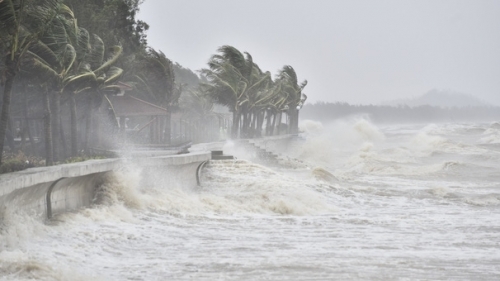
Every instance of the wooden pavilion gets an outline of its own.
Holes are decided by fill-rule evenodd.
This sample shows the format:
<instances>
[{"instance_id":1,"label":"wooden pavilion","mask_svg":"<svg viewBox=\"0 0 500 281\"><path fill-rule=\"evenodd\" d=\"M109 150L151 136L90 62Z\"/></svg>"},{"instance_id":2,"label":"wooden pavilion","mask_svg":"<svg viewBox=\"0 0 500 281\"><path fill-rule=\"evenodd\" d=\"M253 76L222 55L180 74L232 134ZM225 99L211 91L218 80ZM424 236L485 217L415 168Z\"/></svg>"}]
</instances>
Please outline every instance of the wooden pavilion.
<instances>
[{"instance_id":1,"label":"wooden pavilion","mask_svg":"<svg viewBox=\"0 0 500 281\"><path fill-rule=\"evenodd\" d=\"M120 143L125 144L158 145L168 145L169 141L166 137L166 130L171 127L167 124L169 121L167 117L169 115L167 109L129 95L106 95L100 110L101 113L112 117L119 132L116 140ZM99 128L100 133L109 134L109 130L105 128Z\"/></svg>"}]
</instances>

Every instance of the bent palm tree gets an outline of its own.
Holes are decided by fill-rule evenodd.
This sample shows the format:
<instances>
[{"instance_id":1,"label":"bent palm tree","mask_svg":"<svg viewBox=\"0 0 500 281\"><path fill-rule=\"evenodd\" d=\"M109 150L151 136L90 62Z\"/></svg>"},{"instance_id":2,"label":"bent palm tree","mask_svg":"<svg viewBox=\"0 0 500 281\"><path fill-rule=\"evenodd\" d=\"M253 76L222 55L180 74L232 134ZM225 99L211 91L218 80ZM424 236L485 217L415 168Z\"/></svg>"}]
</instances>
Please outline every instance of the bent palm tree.
<instances>
[{"instance_id":1,"label":"bent palm tree","mask_svg":"<svg viewBox=\"0 0 500 281\"><path fill-rule=\"evenodd\" d=\"M2 72L2 81L4 86L2 110L0 120L0 164L2 158L7 125L8 120L10 116L10 103L11 99L13 82L15 77L19 71L22 59L34 42L38 41L39 37L44 34L56 16L61 0L2 0L0 3L0 47L3 51L5 56L3 58L5 67Z\"/></svg>"},{"instance_id":2,"label":"bent palm tree","mask_svg":"<svg viewBox=\"0 0 500 281\"><path fill-rule=\"evenodd\" d=\"M120 89L112 83L119 79L123 72L121 68L113 66L121 55L123 49L119 46L113 46L108 49L108 57L105 59L106 50L103 41L96 35L94 35L94 42L90 51L83 57L75 70L62 81L63 87L62 91L68 92L70 96L71 114L72 141L73 153L76 153L76 137L76 128L77 124L76 119L76 108L74 96L81 93L89 93L86 123L86 134L84 146L85 150L89 150L90 138L92 129L93 111L101 102L105 92L114 92Z\"/></svg>"},{"instance_id":3,"label":"bent palm tree","mask_svg":"<svg viewBox=\"0 0 500 281\"><path fill-rule=\"evenodd\" d=\"M278 104L282 110L286 110L290 118L290 122L289 127L290 133L294 134L298 133L298 112L307 98L308 97L301 93L307 84L307 80L305 80L299 85L296 73L292 66L286 65L280 71L277 76L276 82L280 85L277 91L281 98Z\"/></svg>"},{"instance_id":4,"label":"bent palm tree","mask_svg":"<svg viewBox=\"0 0 500 281\"><path fill-rule=\"evenodd\" d=\"M158 105L167 109L167 113L162 128L164 127L165 132L164 136L166 144L171 142L171 113L179 107L179 99L182 93L183 92L175 87L175 76L172 62L167 58L163 52L149 48L145 54L140 59L139 74L134 76L135 80L139 82L137 86L146 93L149 95L145 98Z\"/></svg>"},{"instance_id":5,"label":"bent palm tree","mask_svg":"<svg viewBox=\"0 0 500 281\"><path fill-rule=\"evenodd\" d=\"M218 49L219 54L213 55L208 64L209 68L201 70L201 74L207 78L208 83L202 84L202 89L207 95L211 96L214 102L228 107L233 114L232 136L237 137L241 118L243 115L242 135L246 135L249 121L248 109L250 105L251 96L258 92L269 83L269 79L270 75L267 73L263 74L253 60L252 56L248 53L242 53L232 46L223 46Z\"/></svg>"},{"instance_id":6,"label":"bent palm tree","mask_svg":"<svg viewBox=\"0 0 500 281\"><path fill-rule=\"evenodd\" d=\"M53 140L53 144L46 142L46 146L54 146L53 153L53 160L58 160L59 137L63 141L63 136L60 130L61 126L59 114L60 112L60 100L63 92L65 79L69 78L76 67L77 55L76 49L79 49L80 29L77 27L73 12L66 5L60 5L58 14L47 31L29 50L27 56L27 70L38 73L38 75L43 77L49 83L44 89L52 94L53 107L52 111L46 109L47 112L51 112L53 124L46 122L47 126L50 126L53 137L46 135L47 140Z\"/></svg>"}]
</instances>

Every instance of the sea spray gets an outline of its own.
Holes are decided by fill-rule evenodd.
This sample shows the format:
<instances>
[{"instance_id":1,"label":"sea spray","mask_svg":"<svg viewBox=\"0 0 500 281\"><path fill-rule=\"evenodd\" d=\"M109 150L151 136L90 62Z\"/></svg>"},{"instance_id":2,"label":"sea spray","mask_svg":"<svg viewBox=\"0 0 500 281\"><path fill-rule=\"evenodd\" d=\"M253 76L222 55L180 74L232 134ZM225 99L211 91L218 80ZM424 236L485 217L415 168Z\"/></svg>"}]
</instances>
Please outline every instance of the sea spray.
<instances>
[{"instance_id":1,"label":"sea spray","mask_svg":"<svg viewBox=\"0 0 500 281\"><path fill-rule=\"evenodd\" d=\"M100 204L87 209L57 217L55 222L15 231L28 233L27 238L11 242L0 254L0 280L167 280L256 280L266 278L270 280L326 280L331 279L354 280L389 280L406 278L416 280L498 280L500 276L498 269L500 205L499 164L500 154L495 144L484 144L480 141L490 124L437 124L431 128L420 125L383 127L367 123L384 136L361 133L356 127L356 121L350 119L338 122L339 126L312 124L311 134L298 141L288 156L308 164L294 167L274 165L268 167L247 161L242 156L235 160L211 161L202 172L202 184L198 187L172 185L167 178L159 176L148 185L139 180L141 171L134 168L101 186L104 197ZM326 141L320 146L311 141L322 138ZM307 155L291 154L308 150L313 152ZM14 225L16 218L7 224Z\"/></svg>"},{"instance_id":2,"label":"sea spray","mask_svg":"<svg viewBox=\"0 0 500 281\"><path fill-rule=\"evenodd\" d=\"M217 212L228 214L235 213L264 213L290 214L299 215L329 212L334 210L334 206L330 206L322 194L316 191L304 181L300 181L296 178L287 177L265 167L245 161L227 161L210 163L205 171L204 176L208 183L203 185L200 195L203 201L207 204L214 207ZM237 180L232 176L238 172Z\"/></svg>"},{"instance_id":3,"label":"sea spray","mask_svg":"<svg viewBox=\"0 0 500 281\"><path fill-rule=\"evenodd\" d=\"M0 226L0 252L7 249L21 247L34 236L41 235L45 233L49 228L38 216L34 216L28 212L25 212L21 210L5 209L2 213L2 223Z\"/></svg>"},{"instance_id":4,"label":"sea spray","mask_svg":"<svg viewBox=\"0 0 500 281\"><path fill-rule=\"evenodd\" d=\"M140 208L144 207L144 198L140 191L141 169L132 165L127 165L119 170L108 174L106 180L102 185L98 187L98 193L96 203L101 204L111 205L122 201L124 205L131 208Z\"/></svg>"},{"instance_id":5,"label":"sea spray","mask_svg":"<svg viewBox=\"0 0 500 281\"><path fill-rule=\"evenodd\" d=\"M297 147L296 151L289 152L291 156L310 162L318 164L322 164L325 168L331 169L337 166L350 157L351 153L366 145L374 145L384 140L385 136L380 130L368 120L364 118L351 118L353 119L341 120L326 125L313 121L304 121L300 128L305 132L307 140L303 145Z\"/></svg>"}]
</instances>

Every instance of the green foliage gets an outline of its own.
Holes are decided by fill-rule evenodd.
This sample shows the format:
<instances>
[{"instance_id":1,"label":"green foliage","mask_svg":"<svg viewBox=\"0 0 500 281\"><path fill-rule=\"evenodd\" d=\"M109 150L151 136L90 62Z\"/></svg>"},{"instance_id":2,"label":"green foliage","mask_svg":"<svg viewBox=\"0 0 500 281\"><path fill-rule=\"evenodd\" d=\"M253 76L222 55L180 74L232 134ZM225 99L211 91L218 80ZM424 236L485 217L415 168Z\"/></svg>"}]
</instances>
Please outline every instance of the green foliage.
<instances>
[{"instance_id":1,"label":"green foliage","mask_svg":"<svg viewBox=\"0 0 500 281\"><path fill-rule=\"evenodd\" d=\"M207 79L207 83L201 83L201 90L212 99L215 103L226 106L233 112L233 137L237 136L237 130L241 129L242 136L249 137L255 132L259 136L265 115L268 121L267 126L271 126L270 121L270 115L274 115L274 120L281 117L281 112L286 112L290 117L291 133L297 132L298 116L297 108L301 107L307 97L301 93L307 82L307 80L298 85L296 71L290 66L284 66L273 81L269 72L263 72L253 60L252 56L248 52L243 53L231 46L225 46L218 48L218 54L213 55L208 63L208 69L201 69L201 74Z\"/></svg>"},{"instance_id":2,"label":"green foliage","mask_svg":"<svg viewBox=\"0 0 500 281\"><path fill-rule=\"evenodd\" d=\"M305 101L307 97L301 93L302 91L307 84L307 80L303 81L299 86L296 73L292 66L286 65L279 72L276 77L276 87L275 92L277 96L277 101L274 105L278 107L279 110L283 110L285 106L290 109L294 109L298 106L302 106Z\"/></svg>"},{"instance_id":3,"label":"green foliage","mask_svg":"<svg viewBox=\"0 0 500 281\"><path fill-rule=\"evenodd\" d=\"M56 0L2 0L0 3L0 52L1 57L4 61L1 76L2 85L4 85L2 109L0 119L0 164L2 159L5 138L7 134L7 124L10 117L10 106L12 94L12 89L15 77L19 72L25 56L34 43L36 43L47 31L51 27L61 8L60 1Z\"/></svg>"},{"instance_id":4,"label":"green foliage","mask_svg":"<svg viewBox=\"0 0 500 281\"><path fill-rule=\"evenodd\" d=\"M180 106L182 110L184 119L197 119L201 120L216 116L216 115L213 111L214 105L211 99L207 96L198 91L189 90L181 97L180 102Z\"/></svg>"},{"instance_id":5,"label":"green foliage","mask_svg":"<svg viewBox=\"0 0 500 281\"><path fill-rule=\"evenodd\" d=\"M68 164L71 163L76 163L85 161L89 160L104 159L110 158L103 155L96 155L92 156L81 156L71 157L65 160L64 163Z\"/></svg>"},{"instance_id":6,"label":"green foliage","mask_svg":"<svg viewBox=\"0 0 500 281\"><path fill-rule=\"evenodd\" d=\"M176 63L173 66L174 73L175 77L175 81L178 85L182 85L187 87L193 89L199 86L200 80L200 78L191 70L187 68L182 67L180 64Z\"/></svg>"},{"instance_id":7,"label":"green foliage","mask_svg":"<svg viewBox=\"0 0 500 281\"><path fill-rule=\"evenodd\" d=\"M0 167L0 174L14 172L24 170L29 168L45 166L45 160L38 157L28 156L21 152L15 154L9 154L4 156L4 160ZM105 159L110 158L103 155L96 155L92 156L84 156L72 157L65 160L64 163L74 163L97 159Z\"/></svg>"},{"instance_id":8,"label":"green foliage","mask_svg":"<svg viewBox=\"0 0 500 281\"><path fill-rule=\"evenodd\" d=\"M145 94L144 98L153 103L168 109L175 109L178 105L179 98L182 92L176 88L175 79L174 66L172 62L167 58L163 52L148 48L147 51L137 58L137 62L136 75L132 78L135 80L136 90Z\"/></svg>"},{"instance_id":9,"label":"green foliage","mask_svg":"<svg viewBox=\"0 0 500 281\"><path fill-rule=\"evenodd\" d=\"M21 152L17 153L18 154L13 154L5 155L2 163L0 166L0 174L18 171L38 166L45 166L45 161L39 158L35 157L29 157L25 155Z\"/></svg>"},{"instance_id":10,"label":"green foliage","mask_svg":"<svg viewBox=\"0 0 500 281\"><path fill-rule=\"evenodd\" d=\"M90 34L98 34L107 46L116 45L121 45L126 56L145 48L147 44L146 33L149 28L148 24L142 21L136 19L136 14L138 13L140 4L144 1L140 0L63 0L75 12L75 16L79 19L79 25L87 29Z\"/></svg>"},{"instance_id":11,"label":"green foliage","mask_svg":"<svg viewBox=\"0 0 500 281\"><path fill-rule=\"evenodd\" d=\"M255 86L254 81L259 80L259 74L260 70L256 64L254 64L251 55L247 53L243 53L231 46L223 46L218 49L219 54L213 55L208 64L209 68L201 70L201 73L207 78L209 83L202 85L203 89L216 103L228 106L233 112L240 112L247 101L250 93L248 90Z\"/></svg>"}]
</instances>

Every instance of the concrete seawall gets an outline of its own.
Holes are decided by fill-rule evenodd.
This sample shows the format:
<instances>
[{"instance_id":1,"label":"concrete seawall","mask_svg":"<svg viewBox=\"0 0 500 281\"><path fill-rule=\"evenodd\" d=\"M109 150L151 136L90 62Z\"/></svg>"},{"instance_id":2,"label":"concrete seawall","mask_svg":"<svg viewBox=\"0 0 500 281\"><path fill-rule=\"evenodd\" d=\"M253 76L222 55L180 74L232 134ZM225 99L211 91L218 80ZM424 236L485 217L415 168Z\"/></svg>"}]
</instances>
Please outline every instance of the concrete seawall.
<instances>
[{"instance_id":1,"label":"concrete seawall","mask_svg":"<svg viewBox=\"0 0 500 281\"><path fill-rule=\"evenodd\" d=\"M0 214L4 213L7 209L24 211L34 215L50 219L54 215L87 207L93 204L96 199L97 188L105 182L109 175L127 166L132 166L142 169L141 181L147 184L154 184L159 182L170 185L180 185L190 187L196 186L198 178L198 168L201 164L210 159L210 151L202 151L179 155L156 156L134 158L91 160L83 162L47 167L34 168L4 175L0 175Z\"/></svg>"}]
</instances>

